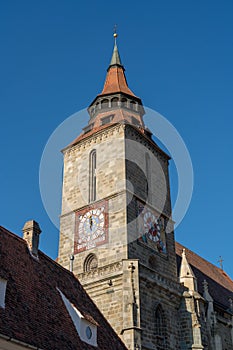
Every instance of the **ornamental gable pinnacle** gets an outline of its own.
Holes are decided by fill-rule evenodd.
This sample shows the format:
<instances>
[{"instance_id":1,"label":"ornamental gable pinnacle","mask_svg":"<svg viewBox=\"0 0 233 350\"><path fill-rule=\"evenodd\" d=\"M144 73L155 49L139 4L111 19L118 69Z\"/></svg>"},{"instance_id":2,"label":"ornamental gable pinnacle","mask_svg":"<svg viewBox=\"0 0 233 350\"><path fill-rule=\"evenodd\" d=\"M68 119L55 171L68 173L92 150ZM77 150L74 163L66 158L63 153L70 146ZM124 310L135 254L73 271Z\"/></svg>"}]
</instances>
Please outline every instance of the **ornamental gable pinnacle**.
<instances>
[{"instance_id":1,"label":"ornamental gable pinnacle","mask_svg":"<svg viewBox=\"0 0 233 350\"><path fill-rule=\"evenodd\" d=\"M184 284L185 287L189 288L190 291L197 291L197 285L196 278L192 270L192 269L187 260L186 255L185 249L183 249L182 255L182 259L180 269L180 274L179 278L181 283L185 283Z\"/></svg>"}]
</instances>

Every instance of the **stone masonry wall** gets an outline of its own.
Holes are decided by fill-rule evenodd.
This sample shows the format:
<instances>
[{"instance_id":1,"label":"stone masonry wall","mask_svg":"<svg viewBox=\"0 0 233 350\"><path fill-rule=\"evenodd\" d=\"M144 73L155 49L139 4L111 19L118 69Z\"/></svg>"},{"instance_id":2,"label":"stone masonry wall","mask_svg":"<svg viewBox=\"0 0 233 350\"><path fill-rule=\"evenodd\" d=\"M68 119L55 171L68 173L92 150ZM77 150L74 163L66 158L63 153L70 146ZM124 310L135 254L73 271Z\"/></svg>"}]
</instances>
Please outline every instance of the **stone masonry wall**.
<instances>
[{"instance_id":1,"label":"stone masonry wall","mask_svg":"<svg viewBox=\"0 0 233 350\"><path fill-rule=\"evenodd\" d=\"M83 264L86 257L90 252L97 254L99 267L106 264L126 258L126 244L127 242L125 233L126 215L125 204L126 200L125 189L125 158L124 129L122 125L111 126L111 127L84 140L64 152L64 174L63 185L62 212L60 222L59 262L64 266L69 268L69 259L70 255L73 251L75 230L75 212L84 208L88 208L92 203L88 203L89 175L89 156L91 151L95 148L97 157L96 175L97 181L97 199L94 204L98 204L103 199L108 202L108 209L106 214L108 218L107 228L108 234L108 242L104 245L75 255L74 264L74 273L81 273L83 270Z\"/></svg>"}]
</instances>

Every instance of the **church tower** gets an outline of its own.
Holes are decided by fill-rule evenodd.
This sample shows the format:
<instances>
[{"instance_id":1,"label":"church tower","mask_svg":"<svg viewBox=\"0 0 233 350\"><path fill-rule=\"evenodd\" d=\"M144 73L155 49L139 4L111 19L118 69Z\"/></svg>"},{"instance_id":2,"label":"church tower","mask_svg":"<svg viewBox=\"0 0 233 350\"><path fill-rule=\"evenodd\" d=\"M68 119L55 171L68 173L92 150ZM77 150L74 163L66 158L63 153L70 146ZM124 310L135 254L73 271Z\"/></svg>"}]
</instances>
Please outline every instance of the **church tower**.
<instances>
[{"instance_id":1,"label":"church tower","mask_svg":"<svg viewBox=\"0 0 233 350\"><path fill-rule=\"evenodd\" d=\"M93 100L88 109L90 117L88 125L83 127L83 133L64 149L64 170L61 219L60 220L59 263L68 269L72 269L88 293L130 350L168 349L178 349L179 334L177 326L179 322L178 311L182 289L178 282L169 184L169 157L155 142L151 133L146 127L143 120L144 110L141 99L134 94L128 86L116 41L117 34L114 34L115 40L113 53L102 92Z\"/></svg>"}]
</instances>

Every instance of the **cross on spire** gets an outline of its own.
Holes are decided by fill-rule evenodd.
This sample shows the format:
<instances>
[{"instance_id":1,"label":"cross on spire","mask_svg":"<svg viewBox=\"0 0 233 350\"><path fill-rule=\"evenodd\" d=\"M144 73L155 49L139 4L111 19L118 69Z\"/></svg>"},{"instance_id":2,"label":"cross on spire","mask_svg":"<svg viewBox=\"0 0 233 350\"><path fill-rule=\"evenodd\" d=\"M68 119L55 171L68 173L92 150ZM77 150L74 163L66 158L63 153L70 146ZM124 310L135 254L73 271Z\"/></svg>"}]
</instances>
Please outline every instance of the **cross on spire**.
<instances>
[{"instance_id":1,"label":"cross on spire","mask_svg":"<svg viewBox=\"0 0 233 350\"><path fill-rule=\"evenodd\" d=\"M220 265L220 269L223 270L223 261L224 261L222 257L223 256L219 256L219 260L218 261Z\"/></svg>"}]
</instances>

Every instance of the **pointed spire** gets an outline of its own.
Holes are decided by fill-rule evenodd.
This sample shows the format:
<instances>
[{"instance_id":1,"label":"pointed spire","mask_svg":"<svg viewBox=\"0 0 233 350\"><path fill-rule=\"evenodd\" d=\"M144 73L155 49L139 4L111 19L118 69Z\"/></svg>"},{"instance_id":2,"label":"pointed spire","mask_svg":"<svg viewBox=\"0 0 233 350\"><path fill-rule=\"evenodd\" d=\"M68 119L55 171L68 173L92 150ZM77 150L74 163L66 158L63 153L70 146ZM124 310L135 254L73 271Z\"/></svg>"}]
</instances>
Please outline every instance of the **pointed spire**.
<instances>
[{"instance_id":1,"label":"pointed spire","mask_svg":"<svg viewBox=\"0 0 233 350\"><path fill-rule=\"evenodd\" d=\"M116 66L121 66L123 69L123 66L121 62L120 55L118 49L116 40L118 35L115 31L114 36L114 47L111 61L108 69L113 66L118 65Z\"/></svg>"},{"instance_id":2,"label":"pointed spire","mask_svg":"<svg viewBox=\"0 0 233 350\"><path fill-rule=\"evenodd\" d=\"M116 39L118 35L115 31L114 34L114 46L112 58L109 66L107 70L107 74L103 90L99 96L108 94L117 93L124 93L130 95L139 100L141 100L139 98L135 96L133 92L129 89L125 75L124 70L125 72L125 70L121 62L120 56L117 45L116 40Z\"/></svg>"},{"instance_id":3,"label":"pointed spire","mask_svg":"<svg viewBox=\"0 0 233 350\"><path fill-rule=\"evenodd\" d=\"M114 47L111 61L108 68L103 89L101 93L97 95L90 105L88 109L90 117L88 129L95 127L102 125L103 113L109 115L109 110L111 110L111 115L113 116L112 123L122 121L127 121L131 124L134 124L143 128L145 127L142 117L145 113L141 99L132 92L128 86L125 74L125 70L121 62L121 61L116 41L117 35L116 30L114 33Z\"/></svg>"},{"instance_id":4,"label":"pointed spire","mask_svg":"<svg viewBox=\"0 0 233 350\"><path fill-rule=\"evenodd\" d=\"M196 278L192 270L192 269L187 260L186 253L185 249L183 249L182 255L182 259L180 269L180 274L179 279L180 277L180 282L185 284L183 285L188 288L189 288L190 291L197 291L197 283Z\"/></svg>"}]
</instances>

